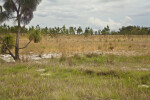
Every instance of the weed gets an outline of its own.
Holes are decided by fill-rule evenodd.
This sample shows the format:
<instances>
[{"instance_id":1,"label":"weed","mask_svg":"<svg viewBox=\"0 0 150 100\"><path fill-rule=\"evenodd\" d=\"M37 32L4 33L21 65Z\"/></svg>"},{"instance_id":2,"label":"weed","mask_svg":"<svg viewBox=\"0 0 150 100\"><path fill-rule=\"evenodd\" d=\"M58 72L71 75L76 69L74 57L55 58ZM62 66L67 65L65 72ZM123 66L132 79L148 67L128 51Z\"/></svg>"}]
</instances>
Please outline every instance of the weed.
<instances>
[{"instance_id":1,"label":"weed","mask_svg":"<svg viewBox=\"0 0 150 100\"><path fill-rule=\"evenodd\" d=\"M142 84L149 84L150 86L150 74L147 75L143 76L142 75L141 80Z\"/></svg>"},{"instance_id":2,"label":"weed","mask_svg":"<svg viewBox=\"0 0 150 100\"><path fill-rule=\"evenodd\" d=\"M112 46L109 47L110 50L114 50L114 47Z\"/></svg>"},{"instance_id":3,"label":"weed","mask_svg":"<svg viewBox=\"0 0 150 100\"><path fill-rule=\"evenodd\" d=\"M90 58L94 57L98 57L99 55L95 53L88 53L90 54L86 54L86 57Z\"/></svg>"},{"instance_id":4,"label":"weed","mask_svg":"<svg viewBox=\"0 0 150 100\"><path fill-rule=\"evenodd\" d=\"M128 49L131 49L133 47L130 45L129 44Z\"/></svg>"},{"instance_id":5,"label":"weed","mask_svg":"<svg viewBox=\"0 0 150 100\"><path fill-rule=\"evenodd\" d=\"M74 65L73 64L72 57L68 57L67 59L69 67L70 66Z\"/></svg>"},{"instance_id":6,"label":"weed","mask_svg":"<svg viewBox=\"0 0 150 100\"><path fill-rule=\"evenodd\" d=\"M62 62L62 61L66 61L67 58L63 53L62 56L61 56L59 61Z\"/></svg>"}]
</instances>

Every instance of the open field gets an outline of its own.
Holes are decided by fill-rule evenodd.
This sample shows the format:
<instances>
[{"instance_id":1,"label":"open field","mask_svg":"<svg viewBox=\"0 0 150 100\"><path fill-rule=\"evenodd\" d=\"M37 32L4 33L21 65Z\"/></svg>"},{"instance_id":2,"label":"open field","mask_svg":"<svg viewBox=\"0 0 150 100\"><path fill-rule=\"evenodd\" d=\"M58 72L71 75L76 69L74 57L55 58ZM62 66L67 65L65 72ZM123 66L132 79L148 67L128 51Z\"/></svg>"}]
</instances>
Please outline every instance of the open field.
<instances>
[{"instance_id":1,"label":"open field","mask_svg":"<svg viewBox=\"0 0 150 100\"><path fill-rule=\"evenodd\" d=\"M71 0L0 0L0 100L150 100L150 18L150 0Z\"/></svg>"},{"instance_id":2,"label":"open field","mask_svg":"<svg viewBox=\"0 0 150 100\"><path fill-rule=\"evenodd\" d=\"M43 40L37 44L32 43L25 49L20 51L21 55L30 53L31 52L41 55L43 54L47 54L51 52L58 53L62 53L62 56L59 58L43 59L38 61L31 61L19 63L7 63L0 59L0 100L7 100L45 100L149 100L150 98L150 36L90 36L86 37L82 36L67 36L63 35L56 38L52 38L47 36L43 36ZM24 45L29 41L25 38L28 36L21 36L20 42L20 46Z\"/></svg>"},{"instance_id":3,"label":"open field","mask_svg":"<svg viewBox=\"0 0 150 100\"><path fill-rule=\"evenodd\" d=\"M25 49L21 51L21 54L25 54L29 52L39 53L43 53L56 52L65 54L80 53L99 52L108 52L108 53L113 51L113 53L117 53L116 52L120 53L124 55L130 55L150 54L150 36L146 35L142 36L141 35L137 36L123 36L109 35L111 36L105 35L107 36L101 35L96 35L86 37L81 35L82 36L74 35L62 35L58 36L55 38L51 38L50 36L46 35L47 36L43 36L43 38L41 42L36 44L32 43ZM28 37L27 35L25 39L24 35L20 40L20 47L24 46L28 41Z\"/></svg>"},{"instance_id":4,"label":"open field","mask_svg":"<svg viewBox=\"0 0 150 100\"><path fill-rule=\"evenodd\" d=\"M128 57L124 56L106 55L105 56L92 54L90 55L81 55L83 56L76 55L72 57L67 58L51 59L43 60L39 62L17 63L16 64L10 63L5 63L1 61L2 65L0 67L0 96L1 100L9 100L7 99L18 100L22 99L25 100L42 100L40 99L49 100L53 100L51 99L58 100L117 100L149 100L150 98L150 56L144 56Z\"/></svg>"}]
</instances>

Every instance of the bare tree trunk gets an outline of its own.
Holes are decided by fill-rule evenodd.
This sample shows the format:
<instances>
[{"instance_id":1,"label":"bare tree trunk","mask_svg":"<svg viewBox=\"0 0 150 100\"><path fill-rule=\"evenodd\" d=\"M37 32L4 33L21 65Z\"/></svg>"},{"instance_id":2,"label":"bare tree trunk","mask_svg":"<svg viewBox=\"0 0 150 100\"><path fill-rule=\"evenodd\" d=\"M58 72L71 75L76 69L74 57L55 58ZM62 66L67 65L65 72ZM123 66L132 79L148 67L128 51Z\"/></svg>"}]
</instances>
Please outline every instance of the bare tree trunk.
<instances>
[{"instance_id":1,"label":"bare tree trunk","mask_svg":"<svg viewBox=\"0 0 150 100\"><path fill-rule=\"evenodd\" d=\"M16 35L16 39L15 52L15 60L17 60L15 61L20 60L19 55L19 40L20 28L21 27L20 24L20 17L19 13L17 13L18 23L18 30Z\"/></svg>"}]
</instances>

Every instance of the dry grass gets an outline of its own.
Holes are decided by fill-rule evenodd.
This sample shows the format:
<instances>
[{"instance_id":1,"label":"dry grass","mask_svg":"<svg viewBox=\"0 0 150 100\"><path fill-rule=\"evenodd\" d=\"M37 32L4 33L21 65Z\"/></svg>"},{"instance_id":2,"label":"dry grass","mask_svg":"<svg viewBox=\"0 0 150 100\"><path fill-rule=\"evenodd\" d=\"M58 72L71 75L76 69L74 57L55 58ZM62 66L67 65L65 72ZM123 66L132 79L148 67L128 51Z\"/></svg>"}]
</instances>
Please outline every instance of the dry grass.
<instances>
[{"instance_id":1,"label":"dry grass","mask_svg":"<svg viewBox=\"0 0 150 100\"><path fill-rule=\"evenodd\" d=\"M150 70L137 70L140 68L150 69L150 65L149 56L138 56L134 57L116 56L109 55L105 56L93 54L89 55L81 56L77 55L73 56L60 61L60 59L49 59L41 61L37 63L33 62L23 63L3 63L0 67L0 96L1 100L5 100L9 99L14 100L21 100L19 99L28 100L42 100L40 99L47 100L109 100L113 99L122 100L149 100L150 87L138 87L143 85L150 86Z\"/></svg>"},{"instance_id":2,"label":"dry grass","mask_svg":"<svg viewBox=\"0 0 150 100\"><path fill-rule=\"evenodd\" d=\"M57 52L62 53L62 58L55 58L33 62L34 61L29 61L24 58L25 62L23 63L7 63L1 60L0 61L0 99L3 100L41 100L113 100L111 99L120 100L149 100L150 98L149 93L150 95L150 36L90 36L86 37L82 36L70 36L63 35L56 38L52 38L47 36L43 36L43 40L37 44L31 43L26 49L19 51L23 54L27 54L30 52L38 53L40 55L51 52ZM22 36L20 40L20 46L24 45L29 41L25 38L28 36ZM73 53L83 53L81 54L76 54L73 56L66 56ZM115 55L109 55L113 53ZM102 52L99 54L97 53Z\"/></svg>"},{"instance_id":3,"label":"dry grass","mask_svg":"<svg viewBox=\"0 0 150 100\"><path fill-rule=\"evenodd\" d=\"M98 52L102 52L106 53L113 52L117 52L124 55L128 55L123 53L128 53L129 55L135 53L135 55L140 54L150 54L150 36L115 36L117 35L111 36L101 36L103 35L97 36L90 36L86 37L82 36L66 35L59 35L61 36L57 36L57 38L52 38L49 36L43 36L43 40L39 43L36 44L32 43L25 49L23 50L21 50L21 54L25 54L31 52L37 53L39 54L44 53L57 52L65 54L65 55L75 53L81 53ZM28 41L28 39L26 39L23 35L20 40L20 46L21 46L25 45Z\"/></svg>"}]
</instances>

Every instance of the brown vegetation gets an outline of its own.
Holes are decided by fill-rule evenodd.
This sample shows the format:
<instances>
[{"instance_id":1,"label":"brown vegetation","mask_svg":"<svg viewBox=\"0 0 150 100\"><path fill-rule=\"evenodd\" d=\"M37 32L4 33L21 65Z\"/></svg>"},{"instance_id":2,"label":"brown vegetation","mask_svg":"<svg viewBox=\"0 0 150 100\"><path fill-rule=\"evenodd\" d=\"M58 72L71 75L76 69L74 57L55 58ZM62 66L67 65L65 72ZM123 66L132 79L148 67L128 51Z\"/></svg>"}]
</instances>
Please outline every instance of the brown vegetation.
<instances>
[{"instance_id":1,"label":"brown vegetation","mask_svg":"<svg viewBox=\"0 0 150 100\"><path fill-rule=\"evenodd\" d=\"M44 53L57 52L66 55L74 53L93 53L91 52L100 53L113 53L119 55L137 55L150 54L150 36L147 35L143 36L123 36L111 35L105 36L101 35L99 36L95 35L86 37L81 35L80 36L76 35L62 35L58 36L55 38L51 38L50 36L46 35L47 36L43 36L43 40L40 43L36 44L32 43L25 49L21 51L21 54L26 54L30 52L41 54L41 52ZM23 35L20 40L20 48L23 44L24 46L28 41Z\"/></svg>"}]
</instances>

